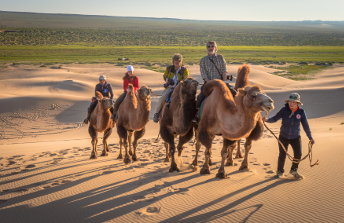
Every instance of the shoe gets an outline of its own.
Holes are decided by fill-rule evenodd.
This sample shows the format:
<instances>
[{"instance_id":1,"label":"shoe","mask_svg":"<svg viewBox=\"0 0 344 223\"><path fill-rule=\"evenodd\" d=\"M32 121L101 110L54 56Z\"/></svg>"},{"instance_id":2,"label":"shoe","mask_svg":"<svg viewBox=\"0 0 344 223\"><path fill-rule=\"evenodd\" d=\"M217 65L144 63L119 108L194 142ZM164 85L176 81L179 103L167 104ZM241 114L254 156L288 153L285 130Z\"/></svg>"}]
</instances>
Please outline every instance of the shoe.
<instances>
[{"instance_id":1,"label":"shoe","mask_svg":"<svg viewBox=\"0 0 344 223\"><path fill-rule=\"evenodd\" d=\"M294 176L295 179L304 179L304 177L297 172L297 169L293 170L290 170L290 174Z\"/></svg>"},{"instance_id":2,"label":"shoe","mask_svg":"<svg viewBox=\"0 0 344 223\"><path fill-rule=\"evenodd\" d=\"M276 178L278 179L283 177L283 173L279 171L277 171Z\"/></svg>"},{"instance_id":3,"label":"shoe","mask_svg":"<svg viewBox=\"0 0 344 223\"><path fill-rule=\"evenodd\" d=\"M153 119L154 122L157 123L159 122L160 117L160 113L155 113Z\"/></svg>"},{"instance_id":4,"label":"shoe","mask_svg":"<svg viewBox=\"0 0 344 223\"><path fill-rule=\"evenodd\" d=\"M89 121L87 117L85 120L84 118L84 123L87 124L88 124Z\"/></svg>"},{"instance_id":5,"label":"shoe","mask_svg":"<svg viewBox=\"0 0 344 223\"><path fill-rule=\"evenodd\" d=\"M88 124L90 117L90 110L88 107L87 112L88 113L86 118L84 119L84 123L87 124Z\"/></svg>"},{"instance_id":6,"label":"shoe","mask_svg":"<svg viewBox=\"0 0 344 223\"><path fill-rule=\"evenodd\" d=\"M198 123L199 121L199 111L198 109L193 119L192 118L192 122Z\"/></svg>"}]
</instances>

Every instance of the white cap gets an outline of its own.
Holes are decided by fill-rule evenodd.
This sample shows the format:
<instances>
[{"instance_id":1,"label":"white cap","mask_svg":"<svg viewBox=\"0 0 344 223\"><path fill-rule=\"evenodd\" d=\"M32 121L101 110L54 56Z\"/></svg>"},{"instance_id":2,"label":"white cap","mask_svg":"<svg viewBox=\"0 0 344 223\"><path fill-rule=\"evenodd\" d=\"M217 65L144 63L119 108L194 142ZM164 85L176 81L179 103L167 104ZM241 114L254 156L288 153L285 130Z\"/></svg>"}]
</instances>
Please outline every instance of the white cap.
<instances>
[{"instance_id":1,"label":"white cap","mask_svg":"<svg viewBox=\"0 0 344 223\"><path fill-rule=\"evenodd\" d=\"M106 76L104 75L100 75L99 80L106 80Z\"/></svg>"},{"instance_id":2,"label":"white cap","mask_svg":"<svg viewBox=\"0 0 344 223\"><path fill-rule=\"evenodd\" d=\"M132 65L128 65L127 67L127 71L132 71L133 73L134 69Z\"/></svg>"}]
</instances>

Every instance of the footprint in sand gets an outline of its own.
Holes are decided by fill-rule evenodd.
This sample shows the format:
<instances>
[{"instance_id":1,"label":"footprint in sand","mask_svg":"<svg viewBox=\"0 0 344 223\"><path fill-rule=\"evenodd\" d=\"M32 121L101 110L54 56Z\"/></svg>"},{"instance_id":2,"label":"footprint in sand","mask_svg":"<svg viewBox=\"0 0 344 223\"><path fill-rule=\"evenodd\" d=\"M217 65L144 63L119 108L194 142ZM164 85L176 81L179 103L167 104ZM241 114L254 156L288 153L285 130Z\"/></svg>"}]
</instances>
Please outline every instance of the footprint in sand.
<instances>
[{"instance_id":1,"label":"footprint in sand","mask_svg":"<svg viewBox=\"0 0 344 223\"><path fill-rule=\"evenodd\" d=\"M147 207L147 208L137 212L137 214L142 215L140 216L145 215L152 215L159 214L161 209L161 207L157 207L151 206L149 207Z\"/></svg>"},{"instance_id":2,"label":"footprint in sand","mask_svg":"<svg viewBox=\"0 0 344 223\"><path fill-rule=\"evenodd\" d=\"M22 188L24 189L19 189L12 192L18 193L21 192L25 192L29 190L26 188Z\"/></svg>"},{"instance_id":3,"label":"footprint in sand","mask_svg":"<svg viewBox=\"0 0 344 223\"><path fill-rule=\"evenodd\" d=\"M274 170L270 170L270 171L265 172L269 174L274 174L276 172Z\"/></svg>"},{"instance_id":4,"label":"footprint in sand","mask_svg":"<svg viewBox=\"0 0 344 223\"><path fill-rule=\"evenodd\" d=\"M270 166L270 164L268 163L263 163L263 166Z\"/></svg>"},{"instance_id":5,"label":"footprint in sand","mask_svg":"<svg viewBox=\"0 0 344 223\"><path fill-rule=\"evenodd\" d=\"M51 185L47 185L45 186L41 187L44 189L52 188L51 187Z\"/></svg>"}]
</instances>

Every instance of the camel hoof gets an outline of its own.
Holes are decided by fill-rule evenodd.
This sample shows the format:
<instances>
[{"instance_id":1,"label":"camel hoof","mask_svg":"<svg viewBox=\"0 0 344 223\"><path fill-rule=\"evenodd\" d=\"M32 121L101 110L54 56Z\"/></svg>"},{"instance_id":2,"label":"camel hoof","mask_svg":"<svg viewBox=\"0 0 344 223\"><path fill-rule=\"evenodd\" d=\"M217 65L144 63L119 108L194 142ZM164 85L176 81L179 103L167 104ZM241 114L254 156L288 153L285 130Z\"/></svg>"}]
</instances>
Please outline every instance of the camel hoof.
<instances>
[{"instance_id":1,"label":"camel hoof","mask_svg":"<svg viewBox=\"0 0 344 223\"><path fill-rule=\"evenodd\" d=\"M243 158L243 156L241 155L236 155L235 158Z\"/></svg>"},{"instance_id":2,"label":"camel hoof","mask_svg":"<svg viewBox=\"0 0 344 223\"><path fill-rule=\"evenodd\" d=\"M210 172L209 168L204 168L204 167L200 170L200 174L210 174Z\"/></svg>"},{"instance_id":3,"label":"camel hoof","mask_svg":"<svg viewBox=\"0 0 344 223\"><path fill-rule=\"evenodd\" d=\"M245 167L241 166L239 169L239 171L250 171L250 168L249 167Z\"/></svg>"},{"instance_id":4,"label":"camel hoof","mask_svg":"<svg viewBox=\"0 0 344 223\"><path fill-rule=\"evenodd\" d=\"M164 161L165 162L170 162L170 161L169 157L166 157Z\"/></svg>"},{"instance_id":5,"label":"camel hoof","mask_svg":"<svg viewBox=\"0 0 344 223\"><path fill-rule=\"evenodd\" d=\"M124 162L126 164L130 164L132 161L131 156L127 155L125 155Z\"/></svg>"},{"instance_id":6,"label":"camel hoof","mask_svg":"<svg viewBox=\"0 0 344 223\"><path fill-rule=\"evenodd\" d=\"M225 173L217 173L216 176L216 178L221 179L227 179L228 177L229 176Z\"/></svg>"},{"instance_id":7,"label":"camel hoof","mask_svg":"<svg viewBox=\"0 0 344 223\"><path fill-rule=\"evenodd\" d=\"M117 158L118 159L123 159L123 155L121 154L119 154Z\"/></svg>"},{"instance_id":8,"label":"camel hoof","mask_svg":"<svg viewBox=\"0 0 344 223\"><path fill-rule=\"evenodd\" d=\"M108 156L108 153L106 152L102 152L101 156Z\"/></svg>"},{"instance_id":9,"label":"camel hoof","mask_svg":"<svg viewBox=\"0 0 344 223\"><path fill-rule=\"evenodd\" d=\"M130 157L131 156L133 155L133 154L131 150L129 152Z\"/></svg>"},{"instance_id":10,"label":"camel hoof","mask_svg":"<svg viewBox=\"0 0 344 223\"><path fill-rule=\"evenodd\" d=\"M234 165L233 161L227 161L225 165L226 166L234 166Z\"/></svg>"},{"instance_id":11,"label":"camel hoof","mask_svg":"<svg viewBox=\"0 0 344 223\"><path fill-rule=\"evenodd\" d=\"M98 156L94 153L92 153L90 157L90 159L96 159L97 157Z\"/></svg>"},{"instance_id":12,"label":"camel hoof","mask_svg":"<svg viewBox=\"0 0 344 223\"><path fill-rule=\"evenodd\" d=\"M138 159L136 155L133 155L132 158L133 161L139 161L139 157Z\"/></svg>"},{"instance_id":13,"label":"camel hoof","mask_svg":"<svg viewBox=\"0 0 344 223\"><path fill-rule=\"evenodd\" d=\"M107 148L106 150L107 152L111 152L111 150Z\"/></svg>"},{"instance_id":14,"label":"camel hoof","mask_svg":"<svg viewBox=\"0 0 344 223\"><path fill-rule=\"evenodd\" d=\"M176 164L177 163L172 163L170 168L169 171L170 172L174 172L175 171L179 172L180 171Z\"/></svg>"},{"instance_id":15,"label":"camel hoof","mask_svg":"<svg viewBox=\"0 0 344 223\"><path fill-rule=\"evenodd\" d=\"M198 165L198 161L194 160L191 165L197 167Z\"/></svg>"}]
</instances>

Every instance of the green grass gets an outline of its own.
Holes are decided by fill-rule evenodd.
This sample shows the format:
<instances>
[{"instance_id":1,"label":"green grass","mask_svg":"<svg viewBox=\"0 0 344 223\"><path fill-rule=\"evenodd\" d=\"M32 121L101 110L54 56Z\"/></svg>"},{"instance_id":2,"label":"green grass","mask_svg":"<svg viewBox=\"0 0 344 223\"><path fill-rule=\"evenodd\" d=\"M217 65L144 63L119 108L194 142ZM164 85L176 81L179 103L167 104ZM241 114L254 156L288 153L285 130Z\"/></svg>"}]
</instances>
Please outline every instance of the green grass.
<instances>
[{"instance_id":1,"label":"green grass","mask_svg":"<svg viewBox=\"0 0 344 223\"><path fill-rule=\"evenodd\" d=\"M275 69L287 71L285 72L278 71L273 73L273 74L287 78L294 80L303 80L312 79L312 75L313 75L322 70L330 68L331 67L326 66L312 65L307 65L304 64L300 65L293 65L286 67L275 67Z\"/></svg>"},{"instance_id":2,"label":"green grass","mask_svg":"<svg viewBox=\"0 0 344 223\"><path fill-rule=\"evenodd\" d=\"M0 64L14 63L19 64L54 64L58 63L62 64L75 63L85 64L86 63L110 63L122 66L129 64L141 64L149 66L156 64L170 64L172 56L177 52L182 54L184 59L184 64L199 64L200 59L207 54L204 46L105 46L85 44L60 45L44 45L34 46L28 45L26 46L22 45L0 46ZM292 63L305 62L310 63L319 62L344 63L344 46L219 46L219 53L223 55L228 64L250 63L263 64L276 64L280 62L287 62ZM129 58L129 61L117 60L122 57Z\"/></svg>"}]
</instances>

